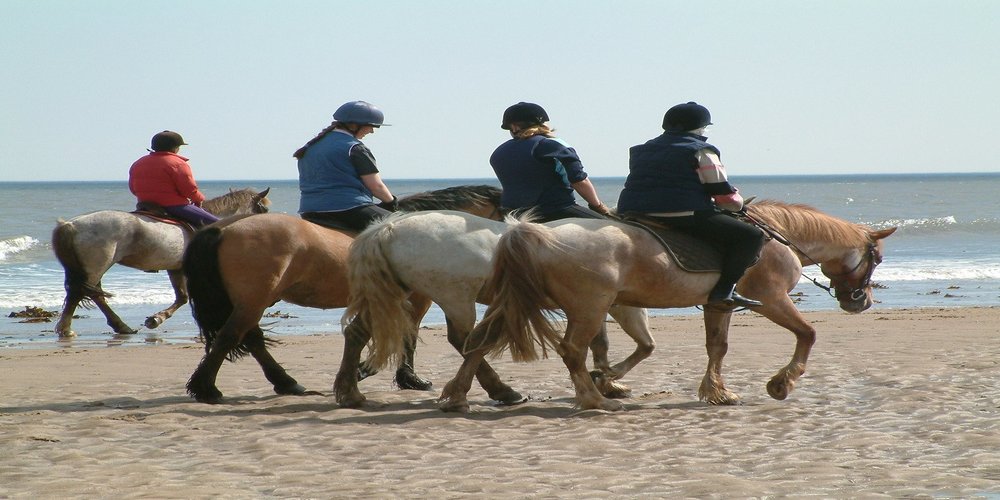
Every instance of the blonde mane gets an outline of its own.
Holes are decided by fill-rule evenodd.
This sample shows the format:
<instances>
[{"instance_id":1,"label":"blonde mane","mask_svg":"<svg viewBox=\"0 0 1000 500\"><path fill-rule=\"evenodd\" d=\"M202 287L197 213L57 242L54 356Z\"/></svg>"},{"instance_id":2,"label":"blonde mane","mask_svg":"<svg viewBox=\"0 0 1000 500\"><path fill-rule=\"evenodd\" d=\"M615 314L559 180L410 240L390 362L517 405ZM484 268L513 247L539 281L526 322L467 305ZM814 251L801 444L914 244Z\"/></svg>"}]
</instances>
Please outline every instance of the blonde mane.
<instances>
[{"instance_id":1,"label":"blonde mane","mask_svg":"<svg viewBox=\"0 0 1000 500\"><path fill-rule=\"evenodd\" d=\"M752 215L760 218L784 236L796 240L801 239L843 244L863 244L869 242L869 228L863 225L849 222L823 213L810 206L802 204L793 204L772 200L762 200L747 205L748 212Z\"/></svg>"}]
</instances>

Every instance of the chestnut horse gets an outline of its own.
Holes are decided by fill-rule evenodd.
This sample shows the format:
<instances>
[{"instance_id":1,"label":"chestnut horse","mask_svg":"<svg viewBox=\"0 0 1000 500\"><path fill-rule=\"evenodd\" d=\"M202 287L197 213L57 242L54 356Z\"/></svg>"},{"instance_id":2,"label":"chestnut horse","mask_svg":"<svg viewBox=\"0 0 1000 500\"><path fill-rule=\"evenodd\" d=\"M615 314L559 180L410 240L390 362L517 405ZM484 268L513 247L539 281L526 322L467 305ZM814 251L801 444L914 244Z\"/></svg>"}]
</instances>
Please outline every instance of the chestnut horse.
<instances>
[{"instance_id":1,"label":"chestnut horse","mask_svg":"<svg viewBox=\"0 0 1000 500\"><path fill-rule=\"evenodd\" d=\"M455 377L446 386L442 395L442 410L467 411L467 395L472 377L484 355L509 349L516 361L536 358L535 344L552 347L561 355L574 385L579 406L585 409L621 409L623 404L603 397L587 374L585 364L586 349L612 304L657 308L688 307L706 303L707 294L719 276L715 273L690 273L679 268L654 237L641 228L613 221L590 220L567 224L541 225L520 221L500 238L487 294L492 295L492 303L482 321L469 336L465 361ZM795 307L788 294L799 280L802 265L817 264L830 281L842 309L855 314L873 305L871 275L882 259L882 240L894 232L896 227L877 231L821 213L810 207L763 200L748 207L748 214L773 228L793 245L793 250L772 239L765 245L759 260L736 285L740 293L764 304L752 310L795 333L796 345L791 361L777 372L767 384L767 391L774 399L785 400L804 371L816 332ZM727 350L731 310L706 307L704 313L709 363L699 390L699 398L713 404L737 404L740 398L723 386L722 360ZM560 335L544 309L561 308L566 316L566 334Z\"/></svg>"},{"instance_id":2,"label":"chestnut horse","mask_svg":"<svg viewBox=\"0 0 1000 500\"><path fill-rule=\"evenodd\" d=\"M354 240L348 259L348 264L351 301L344 314L343 323L359 318L373 338L370 364L378 368L393 361L393 353L403 352L407 334L413 338L418 330L407 300L413 292L428 297L445 312L449 342L460 351L476 320L476 303L488 303L489 298L480 292L490 272L490 260L500 237L510 226L506 223L485 219L454 211L439 211L394 215L367 229ZM637 343L635 351L624 360L611 367L608 361L607 334L596 336L590 347L594 356L595 377L605 395L624 398L629 388L615 382L654 350L654 342L649 333L645 309L615 306L608 311ZM477 377L492 399L508 403L515 393L498 379L489 366L481 366ZM358 362L357 354L363 346L364 336L352 336L347 339L348 344L363 342L345 349L341 373L350 374ZM347 400L360 402L365 398L358 391L345 395ZM337 387L346 387L338 381Z\"/></svg>"},{"instance_id":3,"label":"chestnut horse","mask_svg":"<svg viewBox=\"0 0 1000 500\"><path fill-rule=\"evenodd\" d=\"M184 269L194 316L205 342L206 354L187 384L187 392L200 402L216 403L222 401L222 394L216 386L216 378L224 359L234 360L247 354L255 358L278 394L305 394L305 389L280 366L267 350L267 341L259 324L266 309L280 300L301 306L324 309L341 308L348 304L347 255L355 236L353 232L327 228L287 214L268 214L234 219L214 224L200 231L189 245L184 257ZM401 198L401 210L460 209L479 216L499 219L500 189L490 186L459 186ZM408 352L408 361L397 373L397 383L404 387L428 384L412 373L412 343ZM430 307L430 300L415 295L412 300L413 321L418 322ZM355 363L354 372L342 380L356 389L358 371ZM345 337L351 338L359 328L354 327L344 330Z\"/></svg>"},{"instance_id":4,"label":"chestnut horse","mask_svg":"<svg viewBox=\"0 0 1000 500\"><path fill-rule=\"evenodd\" d=\"M125 323L112 309L106 299L112 295L101 288L101 278L115 263L149 272L166 270L175 294L175 300L169 307L148 317L143 324L148 328L155 328L175 313L188 300L181 265L184 248L194 233L176 223L137 213L111 210L103 210L79 216L67 221L60 220L52 233L52 246L58 260L65 270L65 284L66 295L60 319L53 330L61 337L75 337L72 327L73 314L81 301L93 301L106 318L108 324L117 334L133 334L137 331ZM270 202L267 198L269 188L259 193L251 189L232 190L227 194L205 201L203 207L218 217L267 212Z\"/></svg>"}]
</instances>

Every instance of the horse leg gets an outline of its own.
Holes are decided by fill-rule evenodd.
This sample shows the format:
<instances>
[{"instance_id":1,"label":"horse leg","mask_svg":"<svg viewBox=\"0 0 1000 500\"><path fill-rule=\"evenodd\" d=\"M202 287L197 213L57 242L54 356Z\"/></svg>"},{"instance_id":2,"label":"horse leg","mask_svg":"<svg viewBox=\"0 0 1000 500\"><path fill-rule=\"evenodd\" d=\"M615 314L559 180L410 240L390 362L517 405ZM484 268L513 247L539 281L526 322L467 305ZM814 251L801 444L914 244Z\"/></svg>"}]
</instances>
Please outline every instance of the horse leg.
<instances>
[{"instance_id":1,"label":"horse leg","mask_svg":"<svg viewBox=\"0 0 1000 500\"><path fill-rule=\"evenodd\" d=\"M106 318L108 324L116 334L134 334L138 331L130 327L114 312L107 302L105 295L99 294L94 294L91 298ZM100 283L97 287L100 288Z\"/></svg>"},{"instance_id":2,"label":"horse leg","mask_svg":"<svg viewBox=\"0 0 1000 500\"><path fill-rule=\"evenodd\" d=\"M145 319L144 326L150 329L155 329L172 316L177 310L188 302L188 294L186 288L186 280L181 269L167 271L171 284L175 294L175 300L169 307Z\"/></svg>"},{"instance_id":3,"label":"horse leg","mask_svg":"<svg viewBox=\"0 0 1000 500\"><path fill-rule=\"evenodd\" d=\"M625 398L630 396L631 392L629 387L616 381L611 369L608 357L609 343L607 332L606 323L602 323L601 329L591 342L589 347L592 354L595 369L589 372L594 383L605 397L614 398Z\"/></svg>"},{"instance_id":4,"label":"horse leg","mask_svg":"<svg viewBox=\"0 0 1000 500\"><path fill-rule=\"evenodd\" d=\"M251 354L261 367L266 379L272 383L275 393L282 395L321 395L315 391L308 391L286 372L282 366L273 358L267 348L267 343L263 332L258 325L248 332L247 337L244 341L244 345L248 348Z\"/></svg>"},{"instance_id":5,"label":"horse leg","mask_svg":"<svg viewBox=\"0 0 1000 500\"><path fill-rule=\"evenodd\" d=\"M417 336L416 332L413 336L406 336L404 356L401 366L397 369L394 380L397 386L401 389L421 390L425 391L430 390L433 384L430 380L423 379L415 373L414 364ZM430 299L418 294L412 294L409 298L412 308L412 315L414 327L419 331L420 320L425 316L431 305Z\"/></svg>"},{"instance_id":6,"label":"horse leg","mask_svg":"<svg viewBox=\"0 0 1000 500\"><path fill-rule=\"evenodd\" d=\"M82 299L82 295L68 292L60 318L54 328L54 332L60 337L66 338L76 336L76 334L72 329L72 321L74 313Z\"/></svg>"},{"instance_id":7,"label":"horse leg","mask_svg":"<svg viewBox=\"0 0 1000 500\"><path fill-rule=\"evenodd\" d=\"M454 378L446 384L439 400L439 408L445 412L452 412L469 413L467 394L471 388L472 380L476 375L480 366L484 361L485 350L478 349L464 354L464 360Z\"/></svg>"},{"instance_id":8,"label":"horse leg","mask_svg":"<svg viewBox=\"0 0 1000 500\"><path fill-rule=\"evenodd\" d=\"M345 339L345 345L340 368L335 378L334 391L337 403L342 407L349 408L359 407L366 399L358 388L358 375L361 355L364 348L372 336L367 328L358 320L356 319L344 328L343 335Z\"/></svg>"},{"instance_id":9,"label":"horse leg","mask_svg":"<svg viewBox=\"0 0 1000 500\"><path fill-rule=\"evenodd\" d=\"M594 337L600 333L606 314L596 315L579 319L571 318L569 310L567 313L568 324L566 334L557 349L565 364L570 374L570 378L574 385L578 405L583 409L622 410L623 406L620 402L605 398L596 386L587 369L586 365L587 349Z\"/></svg>"},{"instance_id":10,"label":"horse leg","mask_svg":"<svg viewBox=\"0 0 1000 500\"><path fill-rule=\"evenodd\" d=\"M728 350L728 334L732 311L713 307L704 307L704 321L706 332L706 348L709 360L706 372L698 391L699 399L714 405L736 405L740 403L739 396L725 388L722 373L722 361Z\"/></svg>"},{"instance_id":11,"label":"horse leg","mask_svg":"<svg viewBox=\"0 0 1000 500\"><path fill-rule=\"evenodd\" d=\"M217 333L208 351L191 376L187 384L187 392L198 401L213 404L222 402L223 395L216 385L216 379L223 363L229 355L242 341L249 331L258 327L258 322L260 318L260 310L256 310L256 317L253 312L249 313L237 306L232 312L222 327Z\"/></svg>"},{"instance_id":12,"label":"horse leg","mask_svg":"<svg viewBox=\"0 0 1000 500\"><path fill-rule=\"evenodd\" d=\"M525 397L502 381L500 377L486 360L481 360L475 373L475 377L483 389L487 391L489 397L502 405L516 405L526 401ZM474 305L468 308L472 316L466 315L453 320L453 314L446 315L448 338L449 343L461 354L464 349L465 341L475 322L475 310Z\"/></svg>"},{"instance_id":13,"label":"horse leg","mask_svg":"<svg viewBox=\"0 0 1000 500\"><path fill-rule=\"evenodd\" d=\"M609 368L606 353L603 362L606 368L602 369L604 377L598 386L606 397L621 398L630 396L630 390L627 386L614 382L620 379L643 360L652 354L656 344L649 331L647 314L645 309L615 305L610 308L609 313L619 324L625 333L631 337L636 343L636 349L626 359ZM592 341L591 347L595 358L595 366L599 366L597 359L597 352Z\"/></svg>"},{"instance_id":14,"label":"horse leg","mask_svg":"<svg viewBox=\"0 0 1000 500\"><path fill-rule=\"evenodd\" d=\"M816 338L816 331L797 310L788 295L783 295L780 299L771 299L761 308L755 308L755 312L759 313L781 326L793 332L796 337L796 345L792 359L771 378L766 387L769 395L776 400L784 400L793 390L796 382L805 372L808 358Z\"/></svg>"}]
</instances>

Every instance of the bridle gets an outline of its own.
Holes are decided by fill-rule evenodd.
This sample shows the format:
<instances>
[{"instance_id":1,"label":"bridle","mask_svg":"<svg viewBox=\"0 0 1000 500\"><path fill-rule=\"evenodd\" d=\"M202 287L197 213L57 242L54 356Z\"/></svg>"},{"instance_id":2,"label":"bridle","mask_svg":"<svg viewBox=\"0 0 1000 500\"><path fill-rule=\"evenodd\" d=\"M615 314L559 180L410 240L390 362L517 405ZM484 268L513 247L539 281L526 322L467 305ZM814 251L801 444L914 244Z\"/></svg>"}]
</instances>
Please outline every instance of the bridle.
<instances>
[{"instance_id":1,"label":"bridle","mask_svg":"<svg viewBox=\"0 0 1000 500\"><path fill-rule=\"evenodd\" d=\"M847 295L852 302L860 300L866 295L866 291L872 284L871 279L875 269L881 260L877 254L877 248L875 242L869 241L864 255L853 268L843 273L829 274L822 270L822 264L810 256L796 245L764 222L752 216L744 208L735 214L745 219L762 230L769 236L792 249L813 263L819 266L824 275L831 280L831 286L822 285L818 280L807 275L803 272L801 276L812 282L816 286L825 290L832 297L840 301L842 296ZM850 289L841 291L836 289L835 279L852 275L864 264L868 264L863 278L858 286Z\"/></svg>"}]
</instances>

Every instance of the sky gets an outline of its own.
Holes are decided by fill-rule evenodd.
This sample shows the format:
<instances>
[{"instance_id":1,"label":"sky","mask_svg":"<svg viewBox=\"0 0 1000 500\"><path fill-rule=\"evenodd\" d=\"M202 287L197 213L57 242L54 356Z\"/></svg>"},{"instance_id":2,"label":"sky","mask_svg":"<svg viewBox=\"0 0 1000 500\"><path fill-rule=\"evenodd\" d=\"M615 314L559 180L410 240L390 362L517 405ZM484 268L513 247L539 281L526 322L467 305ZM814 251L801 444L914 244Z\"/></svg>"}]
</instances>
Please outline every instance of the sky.
<instances>
[{"instance_id":1,"label":"sky","mask_svg":"<svg viewBox=\"0 0 1000 500\"><path fill-rule=\"evenodd\" d=\"M711 109L714 123L705 134L719 148L730 176L873 173L992 172L1000 167L1000 145L993 116L1000 108L1000 1L853 0L720 1L460 0L271 1L253 0L0 0L0 181L125 180L130 163L146 153L151 135L166 128L180 132L189 144L182 149L199 180L296 179L293 152L331 122L333 111L344 102L364 99L383 109L388 124L363 140L374 153L384 179L493 178L488 156L510 136L498 126L504 108L521 100L545 107L558 136L576 148L590 176L620 177L628 174L628 148L659 135L663 113L674 104L695 100Z\"/></svg>"}]
</instances>

